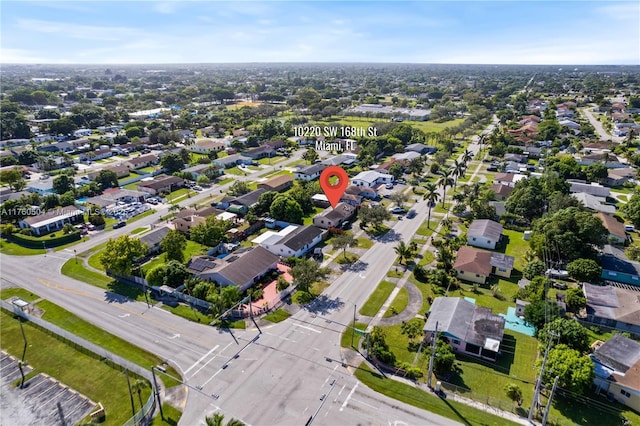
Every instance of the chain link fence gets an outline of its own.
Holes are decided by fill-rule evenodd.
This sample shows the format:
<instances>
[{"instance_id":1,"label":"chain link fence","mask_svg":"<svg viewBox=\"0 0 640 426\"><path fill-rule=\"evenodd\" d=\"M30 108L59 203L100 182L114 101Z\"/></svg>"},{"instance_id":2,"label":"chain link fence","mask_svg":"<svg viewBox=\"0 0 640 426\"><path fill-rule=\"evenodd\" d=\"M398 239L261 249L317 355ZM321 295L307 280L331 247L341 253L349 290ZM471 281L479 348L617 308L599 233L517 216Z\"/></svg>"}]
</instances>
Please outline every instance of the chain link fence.
<instances>
[{"instance_id":1,"label":"chain link fence","mask_svg":"<svg viewBox=\"0 0 640 426\"><path fill-rule=\"evenodd\" d=\"M154 395L156 391L151 371L145 369L99 346L42 319L32 315L15 305L2 300L0 300L0 308L12 313L28 321L37 327L67 344L80 352L98 359L113 368L120 371L128 370L137 375L149 381L152 389L151 395L141 410L125 423L125 425L137 425L144 424L151 419L155 408L155 402Z\"/></svg>"}]
</instances>

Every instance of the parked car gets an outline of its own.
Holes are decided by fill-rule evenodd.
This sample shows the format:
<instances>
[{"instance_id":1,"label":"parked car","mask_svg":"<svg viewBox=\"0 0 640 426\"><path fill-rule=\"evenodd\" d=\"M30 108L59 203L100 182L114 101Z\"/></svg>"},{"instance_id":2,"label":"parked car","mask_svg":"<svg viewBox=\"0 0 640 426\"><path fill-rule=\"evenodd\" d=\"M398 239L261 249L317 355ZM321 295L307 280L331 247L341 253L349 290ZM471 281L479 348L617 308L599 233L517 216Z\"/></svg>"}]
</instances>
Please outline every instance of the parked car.
<instances>
[{"instance_id":1,"label":"parked car","mask_svg":"<svg viewBox=\"0 0 640 426\"><path fill-rule=\"evenodd\" d=\"M553 287L557 289L565 290L568 288L567 284L562 282L557 282L555 280L552 284Z\"/></svg>"},{"instance_id":2,"label":"parked car","mask_svg":"<svg viewBox=\"0 0 640 426\"><path fill-rule=\"evenodd\" d=\"M411 209L412 210L409 210L406 217L410 219L414 218L416 215L417 214L415 210Z\"/></svg>"},{"instance_id":3,"label":"parked car","mask_svg":"<svg viewBox=\"0 0 640 426\"><path fill-rule=\"evenodd\" d=\"M390 212L396 214L402 214L406 213L406 210L402 207L394 207L390 209Z\"/></svg>"},{"instance_id":4,"label":"parked car","mask_svg":"<svg viewBox=\"0 0 640 426\"><path fill-rule=\"evenodd\" d=\"M117 229L126 226L126 222L124 221L120 221L113 225L113 229Z\"/></svg>"},{"instance_id":5,"label":"parked car","mask_svg":"<svg viewBox=\"0 0 640 426\"><path fill-rule=\"evenodd\" d=\"M624 230L628 232L634 232L635 230L635 229L634 225L624 225Z\"/></svg>"},{"instance_id":6,"label":"parked car","mask_svg":"<svg viewBox=\"0 0 640 426\"><path fill-rule=\"evenodd\" d=\"M393 183L387 183L385 187L387 188L385 189L393 189L394 187Z\"/></svg>"}]
</instances>

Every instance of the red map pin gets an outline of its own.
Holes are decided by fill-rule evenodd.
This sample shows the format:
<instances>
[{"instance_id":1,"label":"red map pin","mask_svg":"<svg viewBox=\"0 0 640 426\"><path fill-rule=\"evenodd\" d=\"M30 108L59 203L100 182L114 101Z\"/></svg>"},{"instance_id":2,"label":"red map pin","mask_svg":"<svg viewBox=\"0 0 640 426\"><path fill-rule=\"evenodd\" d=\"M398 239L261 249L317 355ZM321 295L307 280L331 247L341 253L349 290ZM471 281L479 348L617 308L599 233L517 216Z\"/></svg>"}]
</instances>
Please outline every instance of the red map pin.
<instances>
[{"instance_id":1,"label":"red map pin","mask_svg":"<svg viewBox=\"0 0 640 426\"><path fill-rule=\"evenodd\" d=\"M348 185L348 177L347 173L343 168L336 166L330 166L323 170L320 176L320 183L321 187L333 208L338 204ZM330 184L330 179L334 176L338 178L338 182L334 185Z\"/></svg>"}]
</instances>

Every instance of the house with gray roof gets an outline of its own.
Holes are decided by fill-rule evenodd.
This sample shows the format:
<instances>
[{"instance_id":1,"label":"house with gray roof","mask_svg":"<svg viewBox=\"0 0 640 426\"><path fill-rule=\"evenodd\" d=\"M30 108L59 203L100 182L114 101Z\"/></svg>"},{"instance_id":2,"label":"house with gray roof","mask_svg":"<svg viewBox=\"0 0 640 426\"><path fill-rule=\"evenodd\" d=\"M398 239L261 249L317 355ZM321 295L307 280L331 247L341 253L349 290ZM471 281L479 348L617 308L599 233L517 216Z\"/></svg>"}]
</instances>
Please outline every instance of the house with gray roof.
<instances>
[{"instance_id":1,"label":"house with gray roof","mask_svg":"<svg viewBox=\"0 0 640 426\"><path fill-rule=\"evenodd\" d=\"M589 210L596 212L600 212L607 215L611 215L615 214L616 210L615 206L603 203L604 199L600 197L598 197L585 193L574 193L570 195L579 201Z\"/></svg>"},{"instance_id":2,"label":"house with gray roof","mask_svg":"<svg viewBox=\"0 0 640 426\"><path fill-rule=\"evenodd\" d=\"M629 332L636 335L640 335L640 292L620 287L592 285L588 283L583 283L582 288L586 299L587 319L589 322L622 331Z\"/></svg>"},{"instance_id":3,"label":"house with gray roof","mask_svg":"<svg viewBox=\"0 0 640 426\"><path fill-rule=\"evenodd\" d=\"M446 297L437 297L431 306L428 319L423 329L428 340L435 332L446 337L455 352L495 361L500 353L500 346L503 339L505 324L505 319L501 316L493 314L490 308L478 306L462 298Z\"/></svg>"},{"instance_id":4,"label":"house with gray roof","mask_svg":"<svg viewBox=\"0 0 640 426\"><path fill-rule=\"evenodd\" d=\"M434 154L437 150L438 149L434 146L428 146L424 144L420 143L413 143L415 144L410 144L405 147L405 151L411 151L416 152L423 155L426 154Z\"/></svg>"},{"instance_id":5,"label":"house with gray roof","mask_svg":"<svg viewBox=\"0 0 640 426\"><path fill-rule=\"evenodd\" d=\"M76 224L84 222L84 212L74 206L65 206L67 207L57 208L41 214L27 217L19 222L19 227L22 229L30 228L34 235L45 235L52 232L57 231L63 228L65 224Z\"/></svg>"},{"instance_id":6,"label":"house with gray roof","mask_svg":"<svg viewBox=\"0 0 640 426\"><path fill-rule=\"evenodd\" d=\"M310 165L297 168L294 172L294 178L298 180L310 181L318 179L323 170L327 167L327 165L320 163Z\"/></svg>"},{"instance_id":7,"label":"house with gray roof","mask_svg":"<svg viewBox=\"0 0 640 426\"><path fill-rule=\"evenodd\" d=\"M268 231L264 233L251 242L256 244L279 256L286 257L294 256L300 257L309 252L315 246L322 241L322 239L326 232L315 226L302 226L290 225L278 232Z\"/></svg>"},{"instance_id":8,"label":"house with gray roof","mask_svg":"<svg viewBox=\"0 0 640 426\"><path fill-rule=\"evenodd\" d=\"M167 235L170 230L170 228L166 226L156 228L138 238L143 243L147 245L148 253L151 254L158 253L161 249L160 245L165 236Z\"/></svg>"},{"instance_id":9,"label":"house with gray roof","mask_svg":"<svg viewBox=\"0 0 640 426\"><path fill-rule=\"evenodd\" d=\"M494 250L502 237L503 227L500 223L486 219L482 219L480 220L474 220L469 226L467 234L467 244L476 247L484 248Z\"/></svg>"},{"instance_id":10,"label":"house with gray roof","mask_svg":"<svg viewBox=\"0 0 640 426\"><path fill-rule=\"evenodd\" d=\"M335 208L330 207L313 217L313 224L318 227L324 229L335 227L339 227L346 222L353 218L356 213L356 208L346 203L338 203Z\"/></svg>"}]
</instances>

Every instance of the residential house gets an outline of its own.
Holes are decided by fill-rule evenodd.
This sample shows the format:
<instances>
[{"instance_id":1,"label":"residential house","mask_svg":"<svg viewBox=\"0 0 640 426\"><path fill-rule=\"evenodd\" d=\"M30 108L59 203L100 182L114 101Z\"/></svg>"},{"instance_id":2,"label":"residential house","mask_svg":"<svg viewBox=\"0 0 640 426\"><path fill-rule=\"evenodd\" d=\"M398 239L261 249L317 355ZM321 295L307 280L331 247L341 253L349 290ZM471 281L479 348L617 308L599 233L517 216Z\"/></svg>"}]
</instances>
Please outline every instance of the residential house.
<instances>
[{"instance_id":1,"label":"residential house","mask_svg":"<svg viewBox=\"0 0 640 426\"><path fill-rule=\"evenodd\" d=\"M100 148L93 151L89 151L84 153L79 154L78 161L95 161L108 158L113 156L113 152L108 148Z\"/></svg>"},{"instance_id":2,"label":"residential house","mask_svg":"<svg viewBox=\"0 0 640 426\"><path fill-rule=\"evenodd\" d=\"M213 164L223 168L230 168L235 166L239 164L251 164L253 160L250 158L240 154L234 154L219 158L213 160Z\"/></svg>"},{"instance_id":3,"label":"residential house","mask_svg":"<svg viewBox=\"0 0 640 426\"><path fill-rule=\"evenodd\" d=\"M590 357L594 362L596 394L604 393L607 397L631 408L640 413L640 343L620 334L614 334L609 340L597 347Z\"/></svg>"},{"instance_id":4,"label":"residential house","mask_svg":"<svg viewBox=\"0 0 640 426\"><path fill-rule=\"evenodd\" d=\"M318 179L323 170L327 167L325 164L318 163L314 164L297 168L294 172L294 178L298 180L310 181Z\"/></svg>"},{"instance_id":5,"label":"residential house","mask_svg":"<svg viewBox=\"0 0 640 426\"><path fill-rule=\"evenodd\" d=\"M345 203L338 203L335 208L328 208L314 217L313 220L313 224L318 227L324 229L341 227L343 223L348 221L356 215L356 208Z\"/></svg>"},{"instance_id":6,"label":"residential house","mask_svg":"<svg viewBox=\"0 0 640 426\"><path fill-rule=\"evenodd\" d=\"M627 238L623 223L619 222L612 216L602 213L594 214L602 221L604 226L607 230L609 234L608 236L608 240L616 244L624 244Z\"/></svg>"},{"instance_id":7,"label":"residential house","mask_svg":"<svg viewBox=\"0 0 640 426\"><path fill-rule=\"evenodd\" d=\"M276 155L275 149L268 145L262 145L262 146L250 149L244 152L243 155L252 159L252 160L256 160L264 158L268 158L272 157Z\"/></svg>"},{"instance_id":8,"label":"residential house","mask_svg":"<svg viewBox=\"0 0 640 426\"><path fill-rule=\"evenodd\" d=\"M503 339L505 324L505 317L493 314L490 308L482 307L461 298L449 297L436 297L431 306L427 322L423 328L427 341L436 331L440 335L445 337L455 352L495 361L500 353L500 346Z\"/></svg>"},{"instance_id":9,"label":"residential house","mask_svg":"<svg viewBox=\"0 0 640 426\"><path fill-rule=\"evenodd\" d=\"M260 196L267 191L261 187L257 189L243 195L230 199L226 208L230 212L244 214L248 212L249 208L257 204Z\"/></svg>"},{"instance_id":10,"label":"residential house","mask_svg":"<svg viewBox=\"0 0 640 426\"><path fill-rule=\"evenodd\" d=\"M413 151L407 151L409 152L397 153L393 155L392 154L392 158L398 161L406 164L408 162L413 159L422 157L420 156L422 155L418 153Z\"/></svg>"},{"instance_id":11,"label":"residential house","mask_svg":"<svg viewBox=\"0 0 640 426\"><path fill-rule=\"evenodd\" d=\"M466 246L463 246L458 250L456 259L453 268L457 273L458 278L464 280L482 284L486 283L487 279L493 274L509 278L514 264L515 258L501 253L490 252Z\"/></svg>"},{"instance_id":12,"label":"residential house","mask_svg":"<svg viewBox=\"0 0 640 426\"><path fill-rule=\"evenodd\" d=\"M604 200L600 197L596 197L586 193L572 193L571 196L581 202L587 209L595 212L599 212L603 213L607 215L611 215L615 214L616 210L615 206L603 203Z\"/></svg>"},{"instance_id":13,"label":"residential house","mask_svg":"<svg viewBox=\"0 0 640 426\"><path fill-rule=\"evenodd\" d=\"M154 254L160 252L161 248L160 246L162 241L167 234L170 230L170 228L166 226L156 228L145 234L139 237L140 242L147 244L148 254Z\"/></svg>"},{"instance_id":14,"label":"residential house","mask_svg":"<svg viewBox=\"0 0 640 426\"><path fill-rule=\"evenodd\" d=\"M187 146L187 149L191 152L202 154L208 154L214 152L222 152L225 148L225 144L223 140L217 139L204 139L196 142Z\"/></svg>"},{"instance_id":15,"label":"residential house","mask_svg":"<svg viewBox=\"0 0 640 426\"><path fill-rule=\"evenodd\" d=\"M118 179L131 175L129 169L125 164L121 164L104 168L103 170L111 171L115 173ZM101 170L95 171L88 174L89 180L93 181L98 175Z\"/></svg>"},{"instance_id":16,"label":"residential house","mask_svg":"<svg viewBox=\"0 0 640 426\"><path fill-rule=\"evenodd\" d=\"M93 131L90 129L79 129L73 132L73 136L76 138L85 137L83 136L88 136L92 135Z\"/></svg>"},{"instance_id":17,"label":"residential house","mask_svg":"<svg viewBox=\"0 0 640 426\"><path fill-rule=\"evenodd\" d=\"M5 202L6 201L10 200L19 199L24 195L28 195L30 194L26 191L21 191L15 192L9 188L3 187L4 188L0 188L0 204Z\"/></svg>"},{"instance_id":18,"label":"residential house","mask_svg":"<svg viewBox=\"0 0 640 426\"><path fill-rule=\"evenodd\" d=\"M640 335L640 302L638 291L620 287L593 285L595 284L583 283L582 287L586 300L587 321L591 323L625 332L629 332L636 335Z\"/></svg>"},{"instance_id":19,"label":"residential house","mask_svg":"<svg viewBox=\"0 0 640 426\"><path fill-rule=\"evenodd\" d=\"M200 164L193 166L183 169L182 172L186 172L190 173L193 177L193 179L196 179L203 174L212 167L213 167L217 168L219 166L212 166L212 164ZM217 173L221 175L223 171L222 168L218 168Z\"/></svg>"},{"instance_id":20,"label":"residential house","mask_svg":"<svg viewBox=\"0 0 640 426\"><path fill-rule=\"evenodd\" d=\"M494 183L503 185L511 187L515 187L515 183L522 178L515 178L520 175L513 173L496 173L495 177L494 178Z\"/></svg>"},{"instance_id":21,"label":"residential house","mask_svg":"<svg viewBox=\"0 0 640 426\"><path fill-rule=\"evenodd\" d=\"M504 155L504 160L508 162L512 162L524 164L526 165L526 163L528 159L527 155L515 153L508 153Z\"/></svg>"},{"instance_id":22,"label":"residential house","mask_svg":"<svg viewBox=\"0 0 640 426\"><path fill-rule=\"evenodd\" d=\"M152 180L140 182L137 186L137 189L140 191L146 192L152 195L157 195L164 192L168 192L169 193L175 190L184 186L184 179L174 176L169 176L162 174L152 179Z\"/></svg>"},{"instance_id":23,"label":"residential house","mask_svg":"<svg viewBox=\"0 0 640 426\"><path fill-rule=\"evenodd\" d=\"M268 231L253 240L252 243L256 244L274 254L283 257L292 257L290 256L300 257L306 254L314 247L321 242L326 231L314 226L302 226L290 225L278 232Z\"/></svg>"},{"instance_id":24,"label":"residential house","mask_svg":"<svg viewBox=\"0 0 640 426\"><path fill-rule=\"evenodd\" d=\"M27 191L34 193L37 193L43 195L52 194L54 193L53 188L53 178L48 178L45 180L38 180L32 179L27 182Z\"/></svg>"},{"instance_id":25,"label":"residential house","mask_svg":"<svg viewBox=\"0 0 640 426\"><path fill-rule=\"evenodd\" d=\"M257 184L257 187L269 191L281 192L286 190L292 187L294 181L292 176L287 174L288 175L279 175L275 176Z\"/></svg>"},{"instance_id":26,"label":"residential house","mask_svg":"<svg viewBox=\"0 0 640 426\"><path fill-rule=\"evenodd\" d=\"M495 194L496 199L500 201L504 201L510 196L513 191L513 187L501 184L493 184L490 188Z\"/></svg>"},{"instance_id":27,"label":"residential house","mask_svg":"<svg viewBox=\"0 0 640 426\"><path fill-rule=\"evenodd\" d=\"M467 244L472 246L494 250L502 237L503 227L500 223L486 219L481 219L479 220L474 220L469 226L467 234Z\"/></svg>"},{"instance_id":28,"label":"residential house","mask_svg":"<svg viewBox=\"0 0 640 426\"><path fill-rule=\"evenodd\" d=\"M74 206L65 206L67 207L57 208L39 215L27 217L19 222L19 227L23 229L31 229L32 234L40 236L60 230L68 223L73 224L84 223L84 212L76 207Z\"/></svg>"},{"instance_id":29,"label":"residential house","mask_svg":"<svg viewBox=\"0 0 640 426\"><path fill-rule=\"evenodd\" d=\"M608 175L604 182L605 185L611 187L616 187L624 185L628 181L636 176L636 169L628 167L624 167L626 168L607 169Z\"/></svg>"},{"instance_id":30,"label":"residential house","mask_svg":"<svg viewBox=\"0 0 640 426\"><path fill-rule=\"evenodd\" d=\"M434 146L429 146L419 143L413 143L415 144L410 144L405 147L405 151L411 151L416 152L422 155L429 154L434 154L437 150L438 149Z\"/></svg>"},{"instance_id":31,"label":"residential house","mask_svg":"<svg viewBox=\"0 0 640 426\"><path fill-rule=\"evenodd\" d=\"M394 179L393 176L387 173L382 173L375 170L367 170L359 173L351 179L351 184L355 186L360 187L374 188L382 184L392 183Z\"/></svg>"},{"instance_id":32,"label":"residential house","mask_svg":"<svg viewBox=\"0 0 640 426\"><path fill-rule=\"evenodd\" d=\"M187 264L187 269L198 278L205 280L214 282L221 286L236 285L240 291L244 291L252 286L268 273L277 268L278 256L261 247L241 248L222 259L220 259L210 256L200 256L192 258Z\"/></svg>"},{"instance_id":33,"label":"residential house","mask_svg":"<svg viewBox=\"0 0 640 426\"><path fill-rule=\"evenodd\" d=\"M193 227L201 223L205 222L207 217L224 213L224 211L211 207L206 207L198 210L192 209L184 209L179 211L173 220L173 224L176 229L183 233L188 234Z\"/></svg>"},{"instance_id":34,"label":"residential house","mask_svg":"<svg viewBox=\"0 0 640 426\"><path fill-rule=\"evenodd\" d=\"M519 122L518 123L522 126L528 123L533 122L538 123L542 120L541 119L539 116L535 115L526 115L528 116L523 116Z\"/></svg>"},{"instance_id":35,"label":"residential house","mask_svg":"<svg viewBox=\"0 0 640 426\"><path fill-rule=\"evenodd\" d=\"M380 172L381 173L388 173L392 166L397 163L401 166L404 166L404 162L401 162L395 159L396 158L392 158L387 161L381 164L376 167L376 171Z\"/></svg>"},{"instance_id":36,"label":"residential house","mask_svg":"<svg viewBox=\"0 0 640 426\"><path fill-rule=\"evenodd\" d=\"M132 158L123 163L131 170L136 170L158 164L159 160L157 156L152 154L148 154L150 155L145 155Z\"/></svg>"},{"instance_id":37,"label":"residential house","mask_svg":"<svg viewBox=\"0 0 640 426\"><path fill-rule=\"evenodd\" d=\"M570 183L570 193L576 193L583 192L594 196L601 197L610 197L610 189L594 182L590 183L580 180L574 180L568 179L567 182Z\"/></svg>"},{"instance_id":38,"label":"residential house","mask_svg":"<svg viewBox=\"0 0 640 426\"><path fill-rule=\"evenodd\" d=\"M377 193L375 189L366 187L361 187L353 185L349 185L345 191L345 195L346 194L356 195L370 200L376 200L380 198L379 194Z\"/></svg>"}]
</instances>

